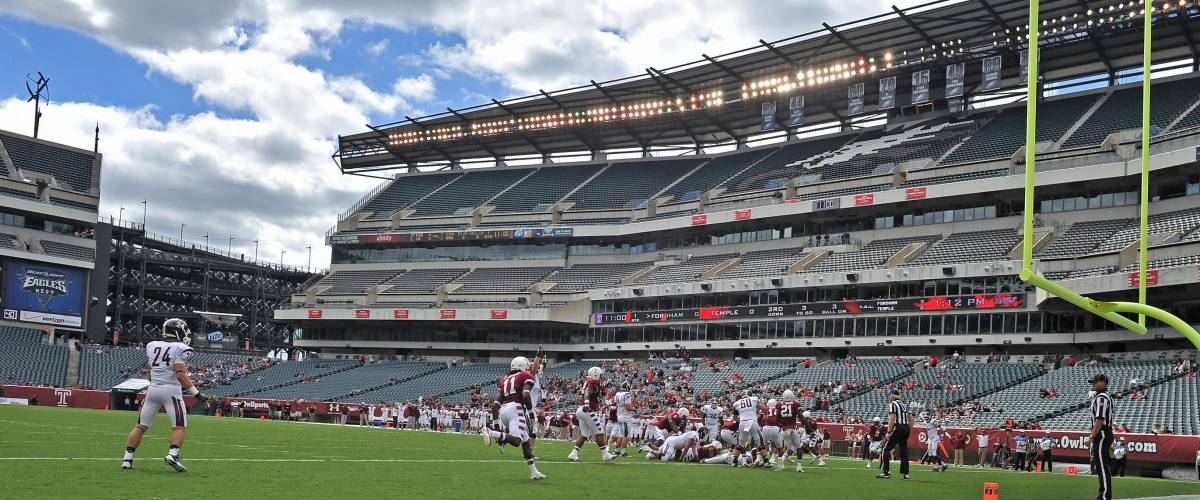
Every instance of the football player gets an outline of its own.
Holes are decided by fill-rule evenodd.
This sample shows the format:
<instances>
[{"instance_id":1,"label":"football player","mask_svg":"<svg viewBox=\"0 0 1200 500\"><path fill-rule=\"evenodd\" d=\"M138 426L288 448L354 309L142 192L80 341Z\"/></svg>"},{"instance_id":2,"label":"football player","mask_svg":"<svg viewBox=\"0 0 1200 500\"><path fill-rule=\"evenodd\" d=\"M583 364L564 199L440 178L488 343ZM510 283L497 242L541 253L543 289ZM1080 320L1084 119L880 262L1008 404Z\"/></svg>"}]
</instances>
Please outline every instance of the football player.
<instances>
[{"instance_id":1,"label":"football player","mask_svg":"<svg viewBox=\"0 0 1200 500\"><path fill-rule=\"evenodd\" d=\"M714 440L719 438L722 422L722 418L725 413L725 409L714 402L710 402L702 406L701 411L703 419L703 423L708 432L708 438Z\"/></svg>"},{"instance_id":2,"label":"football player","mask_svg":"<svg viewBox=\"0 0 1200 500\"><path fill-rule=\"evenodd\" d=\"M190 332L187 323L176 317L165 321L162 328L163 340L153 341L146 345L145 352L149 369L151 385L143 401L138 423L129 434L121 468L125 470L132 470L135 450L140 444L146 431L150 428L160 408L166 412L172 424L168 453L163 461L177 472L187 472L186 468L179 457L180 448L184 442L186 425L186 408L183 397L185 391L199 401L206 401L209 397L199 392L187 374L187 362L192 356Z\"/></svg>"},{"instance_id":3,"label":"football player","mask_svg":"<svg viewBox=\"0 0 1200 500\"><path fill-rule=\"evenodd\" d=\"M602 378L604 373L601 367L593 367L588 369L582 392L581 404L575 412L579 423L580 434L567 458L574 462L579 462L579 450L590 438L594 438L595 442L602 452L602 460L606 461L611 460L615 457L606 449L606 441L600 415L602 410L601 403L604 393Z\"/></svg>"},{"instance_id":4,"label":"football player","mask_svg":"<svg viewBox=\"0 0 1200 500\"><path fill-rule=\"evenodd\" d=\"M521 447L529 469L531 480L542 480L547 478L537 469L529 432L528 414L533 409L532 394L535 383L533 375L528 371L531 364L527 358L519 355L511 361L509 373L500 378L498 386L499 392L498 401L492 403L493 418L498 418L503 431L486 429L482 432L485 445L490 446L493 440Z\"/></svg>"},{"instance_id":5,"label":"football player","mask_svg":"<svg viewBox=\"0 0 1200 500\"><path fill-rule=\"evenodd\" d=\"M886 427L882 425L880 417L873 417L871 423L868 427L867 432L869 444L869 450L866 468L871 468L871 461L877 458L883 450L883 440L886 433Z\"/></svg>"},{"instance_id":6,"label":"football player","mask_svg":"<svg viewBox=\"0 0 1200 500\"><path fill-rule=\"evenodd\" d=\"M635 421L634 408L635 403L633 393L629 391L620 391L614 397L614 402L616 417L615 433L617 440L616 446L617 450L616 454L620 456L627 456L626 450L630 443L630 438L634 435L635 427ZM610 440L610 445L614 444Z\"/></svg>"},{"instance_id":7,"label":"football player","mask_svg":"<svg viewBox=\"0 0 1200 500\"><path fill-rule=\"evenodd\" d=\"M772 465L775 465L779 455L784 453L783 441L781 428L779 425L779 413L778 401L775 399L770 399L767 403L768 411L761 417L762 434L764 443L768 448L770 452L769 459Z\"/></svg>"},{"instance_id":8,"label":"football player","mask_svg":"<svg viewBox=\"0 0 1200 500\"><path fill-rule=\"evenodd\" d=\"M777 466L782 469L787 458L796 453L797 459L796 472L803 472L803 461L798 452L801 448L802 430L798 428L798 419L801 413L801 407L800 402L796 400L792 390L785 390L779 403L777 411L779 424L783 439L784 453Z\"/></svg>"},{"instance_id":9,"label":"football player","mask_svg":"<svg viewBox=\"0 0 1200 500\"><path fill-rule=\"evenodd\" d=\"M762 402L747 389L742 398L733 403L739 417L738 443L748 447L747 449L760 447L763 440L758 420L761 413L767 413L767 406Z\"/></svg>"},{"instance_id":10,"label":"football player","mask_svg":"<svg viewBox=\"0 0 1200 500\"><path fill-rule=\"evenodd\" d=\"M668 437L659 448L648 453L646 459L652 459L657 458L663 461L696 461L699 455L700 440L697 432L693 430L688 430L680 434Z\"/></svg>"},{"instance_id":11,"label":"football player","mask_svg":"<svg viewBox=\"0 0 1200 500\"><path fill-rule=\"evenodd\" d=\"M816 466L824 466L825 462L823 457L819 451L823 441L821 432L812 417L811 412L806 410L801 415L800 423L805 433L802 441L802 445L797 455L797 459L802 461L803 457L803 452L807 451L813 459Z\"/></svg>"}]
</instances>

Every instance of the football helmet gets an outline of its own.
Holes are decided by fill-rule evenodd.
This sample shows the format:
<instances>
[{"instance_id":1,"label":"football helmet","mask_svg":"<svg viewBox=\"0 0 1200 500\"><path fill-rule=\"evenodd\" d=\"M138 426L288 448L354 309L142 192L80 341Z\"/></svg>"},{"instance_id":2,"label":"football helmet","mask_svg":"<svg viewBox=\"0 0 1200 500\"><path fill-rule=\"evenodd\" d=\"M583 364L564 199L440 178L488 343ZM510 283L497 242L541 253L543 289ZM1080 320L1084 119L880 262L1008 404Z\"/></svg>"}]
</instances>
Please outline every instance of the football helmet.
<instances>
[{"instance_id":1,"label":"football helmet","mask_svg":"<svg viewBox=\"0 0 1200 500\"><path fill-rule=\"evenodd\" d=\"M164 322L162 328L162 336L166 339L170 339L190 345L191 341L191 333L187 324L184 320L177 318L171 318Z\"/></svg>"},{"instance_id":2,"label":"football helmet","mask_svg":"<svg viewBox=\"0 0 1200 500\"><path fill-rule=\"evenodd\" d=\"M778 401L774 398L772 398L768 400L767 405L768 407L772 407L776 406L777 402Z\"/></svg>"},{"instance_id":3,"label":"football helmet","mask_svg":"<svg viewBox=\"0 0 1200 500\"><path fill-rule=\"evenodd\" d=\"M677 412L677 414L681 417L687 419L690 415L690 411L685 407L680 407Z\"/></svg>"},{"instance_id":4,"label":"football helmet","mask_svg":"<svg viewBox=\"0 0 1200 500\"><path fill-rule=\"evenodd\" d=\"M782 395L782 399L785 401L791 401L795 399L795 396L793 391L789 389L790 390L785 390Z\"/></svg>"},{"instance_id":5,"label":"football helmet","mask_svg":"<svg viewBox=\"0 0 1200 500\"><path fill-rule=\"evenodd\" d=\"M876 423L880 423L881 422L881 418L877 416L872 418L872 422Z\"/></svg>"},{"instance_id":6,"label":"football helmet","mask_svg":"<svg viewBox=\"0 0 1200 500\"><path fill-rule=\"evenodd\" d=\"M802 414L803 417L807 419L811 418L811 411L805 410Z\"/></svg>"},{"instance_id":7,"label":"football helmet","mask_svg":"<svg viewBox=\"0 0 1200 500\"><path fill-rule=\"evenodd\" d=\"M529 359L523 356L514 357L510 364L510 369L515 370L524 371L529 369L531 365Z\"/></svg>"},{"instance_id":8,"label":"football helmet","mask_svg":"<svg viewBox=\"0 0 1200 500\"><path fill-rule=\"evenodd\" d=\"M600 378L604 372L602 368L595 366L587 369L587 376L590 378Z\"/></svg>"}]
</instances>

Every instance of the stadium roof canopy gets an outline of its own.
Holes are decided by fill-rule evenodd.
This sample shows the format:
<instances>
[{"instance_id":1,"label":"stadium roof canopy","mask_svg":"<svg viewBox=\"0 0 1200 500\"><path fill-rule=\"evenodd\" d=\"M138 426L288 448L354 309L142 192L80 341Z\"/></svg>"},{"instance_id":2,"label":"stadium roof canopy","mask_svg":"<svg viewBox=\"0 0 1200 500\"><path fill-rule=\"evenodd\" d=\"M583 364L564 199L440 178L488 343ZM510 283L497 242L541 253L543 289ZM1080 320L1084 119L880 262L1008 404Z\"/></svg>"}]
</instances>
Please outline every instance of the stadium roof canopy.
<instances>
[{"instance_id":1,"label":"stadium roof canopy","mask_svg":"<svg viewBox=\"0 0 1200 500\"><path fill-rule=\"evenodd\" d=\"M847 124L847 86L866 81L866 103L878 103L878 79L897 75L897 108L908 107L912 72L932 68L930 86L935 102L944 86L944 66L966 61L966 98L981 94L982 72L969 63L1000 54L1004 86L1018 86L1028 18L1027 0L942 0L834 26L822 23L819 29L774 42L761 41L757 46L668 68L647 68L644 74L500 101L397 122L368 127L368 132L339 137L339 149L334 155L345 174L525 156L546 156L558 153L707 145L736 142L761 133L762 101L777 100L782 111L787 108L789 95L804 95L806 123ZM1042 4L1041 69L1044 81L1059 81L1096 74L1110 75L1141 64L1141 21L1132 19L1133 4L1127 1L1044 0ZM1155 3L1154 60L1161 61L1191 59L1195 68L1200 32L1200 0L1172 0L1164 17L1161 4ZM780 92L769 80L814 70L831 75L825 82ZM647 103L660 106L635 119L603 119L606 111ZM750 98L750 89L769 87L776 90ZM700 97L701 107L688 107L693 97Z\"/></svg>"}]
</instances>

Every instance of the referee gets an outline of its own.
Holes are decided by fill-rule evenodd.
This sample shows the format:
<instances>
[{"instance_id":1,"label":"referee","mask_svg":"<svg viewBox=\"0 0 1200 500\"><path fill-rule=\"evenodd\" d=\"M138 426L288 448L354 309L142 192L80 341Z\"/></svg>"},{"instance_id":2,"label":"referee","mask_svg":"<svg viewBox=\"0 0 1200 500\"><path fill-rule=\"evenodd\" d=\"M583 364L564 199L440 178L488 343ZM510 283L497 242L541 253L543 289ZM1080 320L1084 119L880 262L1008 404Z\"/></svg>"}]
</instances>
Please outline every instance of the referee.
<instances>
[{"instance_id":1,"label":"referee","mask_svg":"<svg viewBox=\"0 0 1200 500\"><path fill-rule=\"evenodd\" d=\"M1114 444L1114 434L1111 427L1114 414L1113 398L1107 393L1107 376L1103 374L1096 374L1090 381L1096 394L1091 404L1092 424L1090 435L1091 441L1091 462L1097 466L1097 476L1100 482L1097 500L1109 500L1113 498L1111 477L1112 467L1112 460L1109 454L1109 450Z\"/></svg>"},{"instance_id":2,"label":"referee","mask_svg":"<svg viewBox=\"0 0 1200 500\"><path fill-rule=\"evenodd\" d=\"M908 405L900 400L900 390L893 388L889 395L888 418L886 444L881 457L882 472L877 477L881 479L887 479L891 478L890 469L891 454L893 449L897 449L897 458L900 462L900 471L904 480L909 480L908 443L911 429L910 424L910 417Z\"/></svg>"}]
</instances>

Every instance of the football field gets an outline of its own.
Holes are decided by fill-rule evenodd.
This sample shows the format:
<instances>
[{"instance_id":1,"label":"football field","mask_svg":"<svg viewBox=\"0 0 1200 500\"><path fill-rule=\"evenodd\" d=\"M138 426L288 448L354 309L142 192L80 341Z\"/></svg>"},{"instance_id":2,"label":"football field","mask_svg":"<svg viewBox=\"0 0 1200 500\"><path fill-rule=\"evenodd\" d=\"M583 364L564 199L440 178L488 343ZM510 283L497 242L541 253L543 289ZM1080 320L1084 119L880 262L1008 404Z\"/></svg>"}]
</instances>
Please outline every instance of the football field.
<instances>
[{"instance_id":1,"label":"football field","mask_svg":"<svg viewBox=\"0 0 1200 500\"><path fill-rule=\"evenodd\" d=\"M637 456L600 464L598 452L592 444L582 452L583 464L565 462L571 446L562 442L538 442L539 467L550 479L532 483L518 450L509 447L503 455L495 447L485 448L479 436L415 432L229 418L189 417L188 438L181 455L190 472L178 474L163 464L169 428L162 414L138 450L134 471L119 470L125 437L136 419L136 413L42 407L0 406L0 498L465 498L613 499L632 498L763 498L980 499L984 481L998 482L1001 499L1090 499L1096 495L1095 477L1022 473L968 468L933 474L928 467L913 465L911 481L875 479L860 461L830 460L827 467L808 467L806 473L709 465L656 463ZM1128 477L1114 480L1117 498L1131 498L1200 494L1200 484Z\"/></svg>"}]
</instances>

